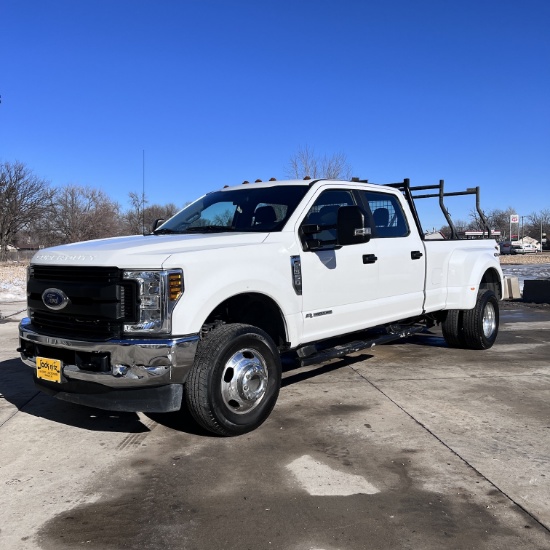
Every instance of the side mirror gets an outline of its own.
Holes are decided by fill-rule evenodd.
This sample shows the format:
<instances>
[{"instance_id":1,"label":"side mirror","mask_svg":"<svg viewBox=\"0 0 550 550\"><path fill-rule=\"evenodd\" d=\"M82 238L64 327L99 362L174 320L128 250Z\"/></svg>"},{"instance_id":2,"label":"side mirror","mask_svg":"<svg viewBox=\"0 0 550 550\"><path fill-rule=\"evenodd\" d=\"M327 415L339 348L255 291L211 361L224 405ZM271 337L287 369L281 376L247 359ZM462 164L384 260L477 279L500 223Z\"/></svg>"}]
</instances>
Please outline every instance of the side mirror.
<instances>
[{"instance_id":1,"label":"side mirror","mask_svg":"<svg viewBox=\"0 0 550 550\"><path fill-rule=\"evenodd\" d=\"M152 232L156 231L161 224L165 221L165 219L159 218L154 221L152 225Z\"/></svg>"},{"instance_id":2,"label":"side mirror","mask_svg":"<svg viewBox=\"0 0 550 550\"><path fill-rule=\"evenodd\" d=\"M315 224L307 224L301 226L301 230L304 235L312 235L317 233L321 231L321 227L319 225Z\"/></svg>"},{"instance_id":3,"label":"side mirror","mask_svg":"<svg viewBox=\"0 0 550 550\"><path fill-rule=\"evenodd\" d=\"M341 206L338 211L337 223L338 235L338 244L343 246L353 244L365 243L369 241L371 236L371 227L365 227L365 219L364 215L358 206Z\"/></svg>"}]
</instances>

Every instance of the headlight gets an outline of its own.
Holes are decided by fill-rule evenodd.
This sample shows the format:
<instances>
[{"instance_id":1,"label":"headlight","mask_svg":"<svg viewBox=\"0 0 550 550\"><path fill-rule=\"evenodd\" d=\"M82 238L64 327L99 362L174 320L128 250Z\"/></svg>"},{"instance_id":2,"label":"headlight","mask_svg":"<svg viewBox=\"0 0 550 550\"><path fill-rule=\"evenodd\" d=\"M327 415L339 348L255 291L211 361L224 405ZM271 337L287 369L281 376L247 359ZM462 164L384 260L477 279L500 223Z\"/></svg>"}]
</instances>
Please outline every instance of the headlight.
<instances>
[{"instance_id":1,"label":"headlight","mask_svg":"<svg viewBox=\"0 0 550 550\"><path fill-rule=\"evenodd\" d=\"M124 332L129 333L146 333L167 334L171 333L171 314L176 304L183 293L183 272L179 270L147 271L130 270L124 271L124 280L135 280L138 284L139 319L137 323L124 325Z\"/></svg>"}]
</instances>

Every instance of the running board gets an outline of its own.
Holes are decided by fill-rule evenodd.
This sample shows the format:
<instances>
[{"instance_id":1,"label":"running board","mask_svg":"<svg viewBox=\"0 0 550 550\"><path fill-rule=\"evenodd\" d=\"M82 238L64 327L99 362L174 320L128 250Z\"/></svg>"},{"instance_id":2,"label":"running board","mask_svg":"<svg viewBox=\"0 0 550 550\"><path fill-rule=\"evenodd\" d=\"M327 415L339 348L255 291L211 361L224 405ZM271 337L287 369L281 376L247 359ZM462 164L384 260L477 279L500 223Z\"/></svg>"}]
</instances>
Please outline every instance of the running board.
<instances>
[{"instance_id":1,"label":"running board","mask_svg":"<svg viewBox=\"0 0 550 550\"><path fill-rule=\"evenodd\" d=\"M300 366L309 366L345 356L352 353L400 339L408 337L426 330L426 326L412 326L399 331L381 335L365 340L356 340L346 344L339 345L310 354L304 357L300 357L300 352L309 351L315 346L306 346L298 351Z\"/></svg>"}]
</instances>

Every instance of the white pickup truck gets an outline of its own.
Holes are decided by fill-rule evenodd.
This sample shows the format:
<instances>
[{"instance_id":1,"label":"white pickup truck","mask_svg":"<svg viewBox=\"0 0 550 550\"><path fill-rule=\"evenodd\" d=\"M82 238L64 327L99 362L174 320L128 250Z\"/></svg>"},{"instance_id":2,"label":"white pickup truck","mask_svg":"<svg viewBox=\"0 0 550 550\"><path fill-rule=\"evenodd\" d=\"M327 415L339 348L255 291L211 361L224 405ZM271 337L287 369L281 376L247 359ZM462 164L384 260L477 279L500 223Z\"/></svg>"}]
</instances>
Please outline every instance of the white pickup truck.
<instances>
[{"instance_id":1,"label":"white pickup truck","mask_svg":"<svg viewBox=\"0 0 550 550\"><path fill-rule=\"evenodd\" d=\"M425 240L413 198L439 196L444 215L443 196L475 192L444 193L442 180L438 186L411 187L409 181L384 186L354 181L312 180L256 183L224 188L201 197L148 234L77 243L41 250L32 258L28 279L28 317L20 323L20 351L23 361L33 368L36 386L60 399L107 410L157 412L178 411L184 403L201 426L220 435L237 435L254 429L267 418L277 401L281 380L281 357L290 357L299 364L314 364L439 325L449 346L481 350L490 348L497 337L503 282L495 240ZM437 189L433 194L418 195L419 191Z\"/></svg>"}]
</instances>

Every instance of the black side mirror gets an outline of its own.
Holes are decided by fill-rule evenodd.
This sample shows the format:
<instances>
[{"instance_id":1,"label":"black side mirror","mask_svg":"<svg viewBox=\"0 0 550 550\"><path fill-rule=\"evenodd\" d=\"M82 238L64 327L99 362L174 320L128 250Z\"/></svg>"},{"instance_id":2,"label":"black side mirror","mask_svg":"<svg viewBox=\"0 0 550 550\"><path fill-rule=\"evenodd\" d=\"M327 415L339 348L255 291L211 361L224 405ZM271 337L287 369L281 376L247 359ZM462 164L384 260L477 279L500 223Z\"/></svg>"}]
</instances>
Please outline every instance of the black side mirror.
<instances>
[{"instance_id":1,"label":"black side mirror","mask_svg":"<svg viewBox=\"0 0 550 550\"><path fill-rule=\"evenodd\" d=\"M320 226L316 224L307 224L301 226L301 230L304 235L312 235L321 231L322 230L321 226Z\"/></svg>"},{"instance_id":2,"label":"black side mirror","mask_svg":"<svg viewBox=\"0 0 550 550\"><path fill-rule=\"evenodd\" d=\"M344 245L364 243L369 241L371 236L371 227L365 227L365 218L363 213L358 206L341 206L338 211L337 223L338 233L338 245Z\"/></svg>"},{"instance_id":3,"label":"black side mirror","mask_svg":"<svg viewBox=\"0 0 550 550\"><path fill-rule=\"evenodd\" d=\"M152 225L152 232L155 232L158 227L165 221L165 219L159 218L154 221Z\"/></svg>"}]
</instances>

